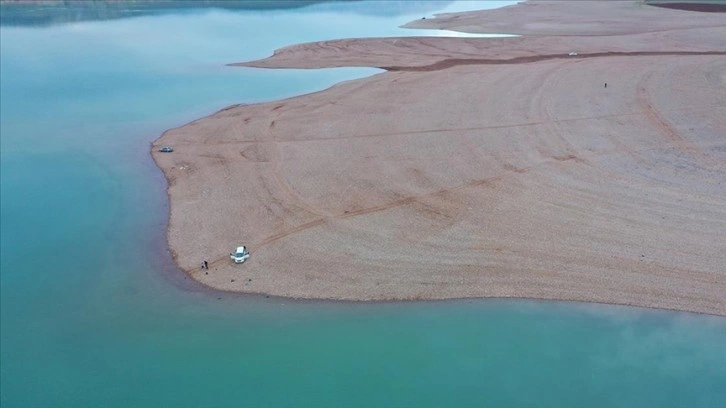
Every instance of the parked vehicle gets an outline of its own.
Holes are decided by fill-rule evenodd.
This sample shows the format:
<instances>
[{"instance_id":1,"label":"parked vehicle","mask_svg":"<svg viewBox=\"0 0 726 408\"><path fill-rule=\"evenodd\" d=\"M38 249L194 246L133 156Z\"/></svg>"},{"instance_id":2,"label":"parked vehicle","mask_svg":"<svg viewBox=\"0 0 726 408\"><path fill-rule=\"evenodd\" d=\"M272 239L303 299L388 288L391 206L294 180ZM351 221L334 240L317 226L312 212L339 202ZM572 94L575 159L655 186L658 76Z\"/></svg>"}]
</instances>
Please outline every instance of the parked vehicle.
<instances>
[{"instance_id":1,"label":"parked vehicle","mask_svg":"<svg viewBox=\"0 0 726 408\"><path fill-rule=\"evenodd\" d=\"M173 148L170 146L164 146L159 149L159 152L163 152L168 153L173 152Z\"/></svg>"},{"instance_id":2,"label":"parked vehicle","mask_svg":"<svg viewBox=\"0 0 726 408\"><path fill-rule=\"evenodd\" d=\"M236 263L243 263L250 257L250 253L249 252L245 246L240 246L239 248L238 246L235 252L230 254L230 258Z\"/></svg>"}]
</instances>

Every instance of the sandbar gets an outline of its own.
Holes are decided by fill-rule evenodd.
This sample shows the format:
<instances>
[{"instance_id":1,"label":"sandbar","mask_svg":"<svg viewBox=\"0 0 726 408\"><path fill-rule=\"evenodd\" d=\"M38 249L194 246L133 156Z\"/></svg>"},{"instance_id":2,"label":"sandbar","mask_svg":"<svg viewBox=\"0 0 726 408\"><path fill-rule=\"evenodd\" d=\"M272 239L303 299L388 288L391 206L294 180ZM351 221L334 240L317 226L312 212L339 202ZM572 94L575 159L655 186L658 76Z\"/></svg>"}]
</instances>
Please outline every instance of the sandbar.
<instances>
[{"instance_id":1,"label":"sandbar","mask_svg":"<svg viewBox=\"0 0 726 408\"><path fill-rule=\"evenodd\" d=\"M178 266L196 280L218 290L302 298L364 301L472 298L533 298L608 303L726 315L726 15L655 7L636 1L530 1L501 9L441 15L408 23L407 27L521 35L509 38L416 37L349 39L294 45L276 51L270 58L235 65L273 69L364 66L385 68L384 73L335 85L323 91L268 103L233 106L164 133L152 146L152 156L167 178L170 204L168 243ZM243 264L233 265L228 253L244 243L253 255ZM162 145L173 145L174 153L158 153ZM200 269L200 261L209 260L209 271Z\"/></svg>"}]
</instances>

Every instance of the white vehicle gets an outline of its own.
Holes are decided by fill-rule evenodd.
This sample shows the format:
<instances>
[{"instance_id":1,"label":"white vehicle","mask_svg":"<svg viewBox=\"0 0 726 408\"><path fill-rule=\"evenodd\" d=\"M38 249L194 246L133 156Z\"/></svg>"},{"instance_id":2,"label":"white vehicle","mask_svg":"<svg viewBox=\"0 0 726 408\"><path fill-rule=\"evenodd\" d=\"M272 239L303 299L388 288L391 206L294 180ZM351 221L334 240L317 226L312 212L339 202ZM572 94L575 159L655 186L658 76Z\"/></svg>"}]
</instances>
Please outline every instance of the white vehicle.
<instances>
[{"instance_id":1,"label":"white vehicle","mask_svg":"<svg viewBox=\"0 0 726 408\"><path fill-rule=\"evenodd\" d=\"M572 56L576 56L579 54L576 52L571 52L567 55Z\"/></svg>"},{"instance_id":2,"label":"white vehicle","mask_svg":"<svg viewBox=\"0 0 726 408\"><path fill-rule=\"evenodd\" d=\"M230 258L236 263L243 263L250 257L250 253L249 252L244 245L239 247L238 246L235 252L230 254Z\"/></svg>"}]
</instances>

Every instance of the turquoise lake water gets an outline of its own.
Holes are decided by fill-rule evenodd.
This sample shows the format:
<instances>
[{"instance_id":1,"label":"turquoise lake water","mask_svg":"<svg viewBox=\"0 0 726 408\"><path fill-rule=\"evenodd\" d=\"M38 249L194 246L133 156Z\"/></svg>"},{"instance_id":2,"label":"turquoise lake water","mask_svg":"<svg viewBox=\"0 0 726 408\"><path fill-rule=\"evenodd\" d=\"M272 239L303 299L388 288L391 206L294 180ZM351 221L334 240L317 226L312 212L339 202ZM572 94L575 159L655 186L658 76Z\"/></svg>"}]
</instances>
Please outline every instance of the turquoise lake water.
<instances>
[{"instance_id":1,"label":"turquoise lake water","mask_svg":"<svg viewBox=\"0 0 726 408\"><path fill-rule=\"evenodd\" d=\"M397 29L402 23L438 12L498 6L495 2L356 2L274 10L172 10L130 18L49 25L0 27L0 399L1 407L642 407L717 407L726 405L726 318L614 306L518 300L475 300L417 303L361 303L305 302L210 292L192 283L172 266L164 238L168 207L164 179L149 157L149 144L164 131L231 104L271 100L323 89L341 81L381 72L373 69L271 70L225 67L229 63L264 57L277 48L299 42L352 37L445 34Z\"/></svg>"}]
</instances>

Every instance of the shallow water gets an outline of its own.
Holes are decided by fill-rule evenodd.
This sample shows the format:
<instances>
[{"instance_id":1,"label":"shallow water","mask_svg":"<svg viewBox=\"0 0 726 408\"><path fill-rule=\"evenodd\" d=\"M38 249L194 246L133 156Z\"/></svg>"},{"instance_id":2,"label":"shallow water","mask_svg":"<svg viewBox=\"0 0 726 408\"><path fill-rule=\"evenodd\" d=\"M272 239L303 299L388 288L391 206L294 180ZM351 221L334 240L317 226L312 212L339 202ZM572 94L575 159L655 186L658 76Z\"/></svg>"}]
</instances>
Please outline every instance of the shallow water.
<instances>
[{"instance_id":1,"label":"shallow water","mask_svg":"<svg viewBox=\"0 0 726 408\"><path fill-rule=\"evenodd\" d=\"M265 70L225 67L227 63L263 57L277 48L294 43L335 38L421 34L395 27L420 16L481 6L473 3L405 3L358 2L275 10L186 10L122 19L78 22L47 26L0 26L0 404L4 407L61 406L540 406L666 406L713 407L726 401L726 348L726 318L619 307L550 302L489 300L366 304L298 301L208 292L191 283L171 265L164 238L167 209L164 178L148 156L149 145L162 131L234 103L251 103L320 90L337 82L379 72L371 69L297 70Z\"/></svg>"}]
</instances>

